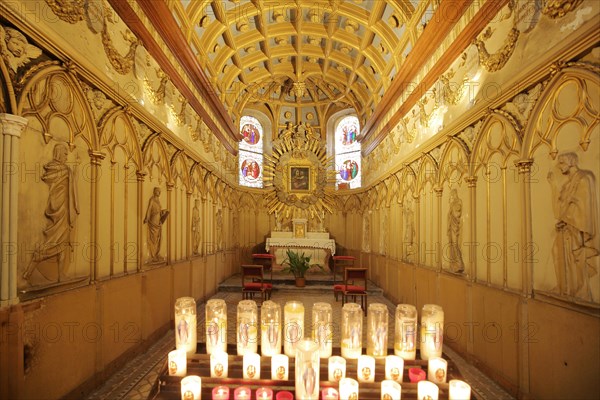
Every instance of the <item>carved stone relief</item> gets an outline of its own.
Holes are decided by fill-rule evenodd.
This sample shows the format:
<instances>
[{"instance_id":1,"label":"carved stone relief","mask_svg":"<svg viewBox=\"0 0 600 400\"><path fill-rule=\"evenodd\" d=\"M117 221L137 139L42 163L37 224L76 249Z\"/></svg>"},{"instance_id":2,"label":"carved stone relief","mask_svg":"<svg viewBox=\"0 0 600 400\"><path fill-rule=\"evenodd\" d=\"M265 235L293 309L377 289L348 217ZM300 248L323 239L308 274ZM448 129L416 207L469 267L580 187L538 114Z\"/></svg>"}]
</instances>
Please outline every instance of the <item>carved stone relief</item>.
<instances>
[{"instance_id":1,"label":"carved stone relief","mask_svg":"<svg viewBox=\"0 0 600 400\"><path fill-rule=\"evenodd\" d=\"M162 236L162 226L166 220L169 214L168 210L162 208L160 201L161 190L158 186L153 189L153 195L149 200L143 223L147 225L147 239L148 255L147 264L154 264L164 262L164 256L160 255Z\"/></svg>"}]
</instances>

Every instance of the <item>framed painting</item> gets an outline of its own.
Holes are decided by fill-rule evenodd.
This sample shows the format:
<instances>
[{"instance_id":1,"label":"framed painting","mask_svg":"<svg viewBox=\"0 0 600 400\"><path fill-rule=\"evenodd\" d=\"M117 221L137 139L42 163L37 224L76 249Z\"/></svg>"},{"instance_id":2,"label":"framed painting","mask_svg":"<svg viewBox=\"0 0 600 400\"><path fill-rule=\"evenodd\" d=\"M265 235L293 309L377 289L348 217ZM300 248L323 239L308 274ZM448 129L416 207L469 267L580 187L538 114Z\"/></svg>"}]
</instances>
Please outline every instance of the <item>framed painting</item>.
<instances>
[{"instance_id":1,"label":"framed painting","mask_svg":"<svg viewBox=\"0 0 600 400\"><path fill-rule=\"evenodd\" d=\"M307 192L311 190L310 183L310 166L290 166L289 183L289 187L291 192Z\"/></svg>"}]
</instances>

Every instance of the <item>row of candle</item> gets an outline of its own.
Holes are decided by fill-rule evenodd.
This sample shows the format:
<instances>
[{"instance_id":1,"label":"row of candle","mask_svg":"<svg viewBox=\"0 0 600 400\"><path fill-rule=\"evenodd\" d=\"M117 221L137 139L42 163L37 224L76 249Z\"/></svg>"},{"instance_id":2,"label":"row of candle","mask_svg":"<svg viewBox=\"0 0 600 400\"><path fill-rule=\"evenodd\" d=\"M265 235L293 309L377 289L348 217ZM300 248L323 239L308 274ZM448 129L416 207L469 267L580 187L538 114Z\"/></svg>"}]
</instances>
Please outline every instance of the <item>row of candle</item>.
<instances>
[{"instance_id":1,"label":"row of candle","mask_svg":"<svg viewBox=\"0 0 600 400\"><path fill-rule=\"evenodd\" d=\"M257 304L252 300L243 300L238 304L237 315L236 337L238 355L258 352L258 326L261 325L261 355L268 356L281 353L283 335L283 353L294 358L297 343L304 338L304 305L298 301L289 301L284 305L283 328L282 332L280 305L272 301L264 301L261 308L261 318L259 323ZM417 318L417 311L413 305L401 304L396 307L394 347L395 354L405 359L416 359ZM444 314L441 306L426 304L423 308L421 318L421 359L427 360L431 357L441 357L442 351ZM341 349L344 358L355 359L362 354L363 313L359 305L354 303L347 303L342 308ZM380 358L387 356L388 340L388 309L384 304L374 303L369 305L367 317L367 354ZM207 353L227 350L227 305L223 299L212 299L207 302L206 311L206 339ZM331 357L334 330L331 305L327 303L314 303L312 311L312 339L318 344L321 358ZM177 348L184 348L182 337L178 330ZM176 330L180 326L184 316L178 318L176 313ZM191 348L185 347L189 353Z\"/></svg>"}]
</instances>

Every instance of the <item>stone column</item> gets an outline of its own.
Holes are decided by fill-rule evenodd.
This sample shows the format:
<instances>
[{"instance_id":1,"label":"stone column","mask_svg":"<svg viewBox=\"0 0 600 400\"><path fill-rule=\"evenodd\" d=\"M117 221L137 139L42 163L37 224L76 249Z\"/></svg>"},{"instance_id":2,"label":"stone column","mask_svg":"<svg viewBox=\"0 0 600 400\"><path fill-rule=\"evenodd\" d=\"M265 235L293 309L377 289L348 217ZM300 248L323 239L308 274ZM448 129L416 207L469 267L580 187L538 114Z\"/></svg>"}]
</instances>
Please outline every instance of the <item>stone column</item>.
<instances>
[{"instance_id":1,"label":"stone column","mask_svg":"<svg viewBox=\"0 0 600 400\"><path fill-rule=\"evenodd\" d=\"M144 206L143 191L143 184L145 179L146 173L139 171L136 172L137 180L137 218L138 218L136 226L137 226L137 262L138 260L137 270L138 272L142 271L145 263L144 254L143 247L144 249L143 234Z\"/></svg>"},{"instance_id":2,"label":"stone column","mask_svg":"<svg viewBox=\"0 0 600 400\"><path fill-rule=\"evenodd\" d=\"M96 281L97 274L98 252L98 222L99 218L98 211L98 197L100 182L100 178L101 174L100 170L102 161L105 157L104 153L89 150L88 153L90 157L91 169L91 191L90 195L91 201L90 219L91 217L90 238L91 242L89 258L90 258L90 284ZM112 255L111 257L111 276L112 274Z\"/></svg>"},{"instance_id":3,"label":"stone column","mask_svg":"<svg viewBox=\"0 0 600 400\"><path fill-rule=\"evenodd\" d=\"M438 217L437 226L438 226L436 250L437 250L436 254L437 260L437 267L438 271L442 271L443 269L444 246L442 244L442 202L443 188L439 187L434 189L435 194L437 199Z\"/></svg>"},{"instance_id":4,"label":"stone column","mask_svg":"<svg viewBox=\"0 0 600 400\"><path fill-rule=\"evenodd\" d=\"M166 223L167 227L166 242L166 255L165 259L168 265L172 264L173 259L172 236L176 227L174 228L171 220L175 217L174 213L172 196L174 196L174 183L166 183L167 191L167 209L171 214L167 219Z\"/></svg>"},{"instance_id":5,"label":"stone column","mask_svg":"<svg viewBox=\"0 0 600 400\"><path fill-rule=\"evenodd\" d=\"M477 246L475 245L477 241L476 228L476 221L477 217L476 210L476 190L477 176L472 176L464 179L467 183L469 191L470 199L470 232L468 251L469 257L467 271L468 278L471 282L476 281L477 277L476 264L476 256Z\"/></svg>"},{"instance_id":6,"label":"stone column","mask_svg":"<svg viewBox=\"0 0 600 400\"><path fill-rule=\"evenodd\" d=\"M10 114L0 114L0 128L2 132L2 138L0 146L0 153L2 169L2 177L0 181L2 197L0 201L1 218L0 243L1 241L0 307L19 303L17 295L17 243L19 178L18 174L19 160L19 139L28 122L26 118Z\"/></svg>"}]
</instances>

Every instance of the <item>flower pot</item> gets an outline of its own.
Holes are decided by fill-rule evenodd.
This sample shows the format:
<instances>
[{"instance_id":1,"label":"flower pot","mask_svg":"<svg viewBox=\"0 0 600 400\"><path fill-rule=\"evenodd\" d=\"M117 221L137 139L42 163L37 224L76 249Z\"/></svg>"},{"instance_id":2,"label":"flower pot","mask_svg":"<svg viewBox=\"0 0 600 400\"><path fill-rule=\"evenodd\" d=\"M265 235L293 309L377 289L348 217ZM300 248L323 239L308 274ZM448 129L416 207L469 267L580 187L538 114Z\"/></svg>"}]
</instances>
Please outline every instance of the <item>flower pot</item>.
<instances>
[{"instance_id":1,"label":"flower pot","mask_svg":"<svg viewBox=\"0 0 600 400\"><path fill-rule=\"evenodd\" d=\"M295 280L295 286L298 287L305 287L305 277L296 277Z\"/></svg>"}]
</instances>

